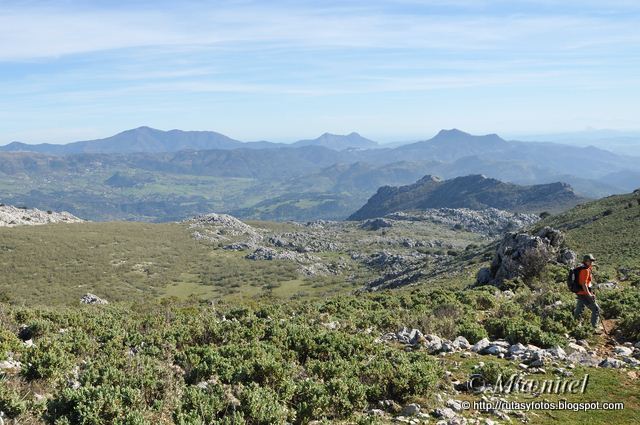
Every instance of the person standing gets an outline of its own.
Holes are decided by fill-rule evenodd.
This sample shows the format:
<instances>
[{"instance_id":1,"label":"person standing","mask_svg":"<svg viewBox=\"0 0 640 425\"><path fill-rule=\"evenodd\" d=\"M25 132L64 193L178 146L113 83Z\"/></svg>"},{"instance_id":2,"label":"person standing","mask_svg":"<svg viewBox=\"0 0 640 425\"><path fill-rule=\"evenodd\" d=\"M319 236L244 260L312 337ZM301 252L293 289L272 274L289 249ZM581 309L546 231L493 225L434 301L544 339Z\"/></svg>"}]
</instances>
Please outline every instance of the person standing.
<instances>
[{"instance_id":1,"label":"person standing","mask_svg":"<svg viewBox=\"0 0 640 425\"><path fill-rule=\"evenodd\" d=\"M592 267L596 259L592 254L586 254L583 259L583 263L578 272L577 279L580 289L576 294L577 298L577 303L574 312L574 318L579 319L583 312L585 307L591 311L591 324L594 329L598 330L598 323L601 310L595 299L596 298L592 288Z\"/></svg>"}]
</instances>

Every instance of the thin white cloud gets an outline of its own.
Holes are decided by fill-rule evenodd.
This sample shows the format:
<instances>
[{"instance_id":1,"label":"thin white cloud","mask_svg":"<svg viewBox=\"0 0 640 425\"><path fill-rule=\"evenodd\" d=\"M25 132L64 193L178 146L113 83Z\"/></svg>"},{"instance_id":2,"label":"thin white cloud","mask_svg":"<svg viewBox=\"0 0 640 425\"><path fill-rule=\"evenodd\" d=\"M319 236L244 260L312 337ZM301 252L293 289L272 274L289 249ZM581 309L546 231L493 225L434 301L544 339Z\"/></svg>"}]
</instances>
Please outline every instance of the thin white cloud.
<instances>
[{"instance_id":1,"label":"thin white cloud","mask_svg":"<svg viewBox=\"0 0 640 425\"><path fill-rule=\"evenodd\" d=\"M523 48L573 49L606 45L637 43L640 39L634 21L608 20L602 17L544 16L439 15L389 14L360 7L356 12L346 8L297 8L283 9L277 6L241 5L232 7L189 7L166 10L63 10L36 8L0 10L0 61L25 60L118 49L163 46L169 48L251 43L265 43L277 47L316 47L457 49L462 51L511 48L521 44Z\"/></svg>"}]
</instances>

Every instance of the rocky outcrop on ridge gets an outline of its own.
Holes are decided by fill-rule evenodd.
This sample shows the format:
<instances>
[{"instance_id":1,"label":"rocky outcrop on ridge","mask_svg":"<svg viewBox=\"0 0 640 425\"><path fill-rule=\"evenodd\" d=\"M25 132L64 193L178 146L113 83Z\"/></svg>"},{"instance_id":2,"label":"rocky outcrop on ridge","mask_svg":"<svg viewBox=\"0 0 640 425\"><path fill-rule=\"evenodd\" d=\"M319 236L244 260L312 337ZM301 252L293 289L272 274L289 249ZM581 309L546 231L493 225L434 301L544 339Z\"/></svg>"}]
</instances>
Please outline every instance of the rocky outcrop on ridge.
<instances>
[{"instance_id":1,"label":"rocky outcrop on ridge","mask_svg":"<svg viewBox=\"0 0 640 425\"><path fill-rule=\"evenodd\" d=\"M23 225L40 225L54 223L76 223L83 222L83 220L67 212L62 212L44 211L37 209L30 209L0 204L0 227L11 227Z\"/></svg>"},{"instance_id":2,"label":"rocky outcrop on ridge","mask_svg":"<svg viewBox=\"0 0 640 425\"><path fill-rule=\"evenodd\" d=\"M183 221L183 223L189 224L189 228L193 230L192 234L195 239L211 242L229 241L237 237L242 237L247 246L256 246L261 241L263 237L255 228L244 223L231 215L225 214L210 213L193 217L193 218Z\"/></svg>"},{"instance_id":3,"label":"rocky outcrop on ridge","mask_svg":"<svg viewBox=\"0 0 640 425\"><path fill-rule=\"evenodd\" d=\"M510 232L506 234L498 245L494 258L490 267L481 269L477 275L477 284L494 284L498 285L507 280L518 278L526 278L534 275L549 262L555 262L571 266L575 264L577 255L565 246L565 236L561 231L548 227L544 227L535 234Z\"/></svg>"},{"instance_id":4,"label":"rocky outcrop on ridge","mask_svg":"<svg viewBox=\"0 0 640 425\"><path fill-rule=\"evenodd\" d=\"M438 224L442 224L452 228L491 236L500 234L505 232L528 227L540 220L539 216L534 214L518 213L491 208L479 210L474 210L467 208L437 208L420 211L408 212L397 212L389 214L384 217L387 221L426 221Z\"/></svg>"}]
</instances>

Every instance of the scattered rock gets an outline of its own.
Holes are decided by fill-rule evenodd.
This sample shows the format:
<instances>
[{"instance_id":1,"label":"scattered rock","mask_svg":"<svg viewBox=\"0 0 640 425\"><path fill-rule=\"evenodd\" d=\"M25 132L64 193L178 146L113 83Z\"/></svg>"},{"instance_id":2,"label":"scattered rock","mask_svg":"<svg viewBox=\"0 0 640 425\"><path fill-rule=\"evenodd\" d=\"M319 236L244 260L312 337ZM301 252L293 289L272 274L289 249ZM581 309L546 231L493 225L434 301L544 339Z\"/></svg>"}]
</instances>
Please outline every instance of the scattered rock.
<instances>
[{"instance_id":1,"label":"scattered rock","mask_svg":"<svg viewBox=\"0 0 640 425\"><path fill-rule=\"evenodd\" d=\"M419 404L413 403L407 405L403 407L400 413L401 416L415 416L419 414L421 410L421 406Z\"/></svg>"},{"instance_id":2,"label":"scattered rock","mask_svg":"<svg viewBox=\"0 0 640 425\"><path fill-rule=\"evenodd\" d=\"M607 358L601 361L598 366L604 368L620 368L624 367L624 362L615 358L607 357Z\"/></svg>"},{"instance_id":3,"label":"scattered rock","mask_svg":"<svg viewBox=\"0 0 640 425\"><path fill-rule=\"evenodd\" d=\"M103 305L108 304L108 301L104 300L93 294L89 293L87 293L80 299L80 303L84 304L99 305Z\"/></svg>"},{"instance_id":4,"label":"scattered rock","mask_svg":"<svg viewBox=\"0 0 640 425\"><path fill-rule=\"evenodd\" d=\"M631 356L633 353L633 349L628 347L622 346L616 346L613 351L618 355L621 356Z\"/></svg>"},{"instance_id":5,"label":"scattered rock","mask_svg":"<svg viewBox=\"0 0 640 425\"><path fill-rule=\"evenodd\" d=\"M452 343L454 347L455 347L462 350L467 350L471 348L471 344L469 342L466 338L462 336L457 336Z\"/></svg>"},{"instance_id":6,"label":"scattered rock","mask_svg":"<svg viewBox=\"0 0 640 425\"><path fill-rule=\"evenodd\" d=\"M0 372L10 374L16 374L20 372L22 367L22 363L18 361L11 359L8 360L0 361Z\"/></svg>"},{"instance_id":7,"label":"scattered rock","mask_svg":"<svg viewBox=\"0 0 640 425\"><path fill-rule=\"evenodd\" d=\"M483 351L491 345L491 343L488 338L483 338L471 347L471 351L475 352L479 352L478 353Z\"/></svg>"},{"instance_id":8,"label":"scattered rock","mask_svg":"<svg viewBox=\"0 0 640 425\"><path fill-rule=\"evenodd\" d=\"M461 402L457 400L452 399L448 399L446 402L446 406L450 408L456 412L462 412L463 410L463 408Z\"/></svg>"},{"instance_id":9,"label":"scattered rock","mask_svg":"<svg viewBox=\"0 0 640 425\"><path fill-rule=\"evenodd\" d=\"M426 221L438 224L444 224L455 229L462 229L471 232L491 236L497 235L503 232L527 227L537 222L540 218L536 215L530 214L514 213L493 208L489 208L480 210L475 210L464 208L438 208L436 209L427 209L416 212L397 212L386 215L384 218L398 221Z\"/></svg>"},{"instance_id":10,"label":"scattered rock","mask_svg":"<svg viewBox=\"0 0 640 425\"><path fill-rule=\"evenodd\" d=\"M566 347L566 353L570 355L571 354L575 352L582 353L586 353L587 350L582 346L576 343L570 342L569 342Z\"/></svg>"},{"instance_id":11,"label":"scattered rock","mask_svg":"<svg viewBox=\"0 0 640 425\"><path fill-rule=\"evenodd\" d=\"M383 218L377 218L373 219L370 219L363 222L359 225L362 229L374 231L378 230L382 228L389 228L393 225L391 221Z\"/></svg>"}]
</instances>

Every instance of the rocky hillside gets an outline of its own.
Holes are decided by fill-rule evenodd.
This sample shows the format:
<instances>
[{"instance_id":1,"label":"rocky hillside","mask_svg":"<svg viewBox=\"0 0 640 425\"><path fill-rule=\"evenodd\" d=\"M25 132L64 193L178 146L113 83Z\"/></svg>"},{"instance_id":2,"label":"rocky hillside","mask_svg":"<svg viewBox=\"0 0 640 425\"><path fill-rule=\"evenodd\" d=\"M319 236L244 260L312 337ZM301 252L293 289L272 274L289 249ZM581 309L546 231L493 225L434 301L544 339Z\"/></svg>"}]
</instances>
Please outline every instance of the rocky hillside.
<instances>
[{"instance_id":1,"label":"rocky hillside","mask_svg":"<svg viewBox=\"0 0 640 425\"><path fill-rule=\"evenodd\" d=\"M38 209L30 209L0 204L0 227L10 227L24 225L39 225L53 223L76 223L85 221L67 212L42 211Z\"/></svg>"},{"instance_id":2,"label":"rocky hillside","mask_svg":"<svg viewBox=\"0 0 640 425\"><path fill-rule=\"evenodd\" d=\"M560 210L577 204L580 199L569 185L563 183L523 186L507 183L480 175L472 175L446 180L429 175L410 185L397 187L383 186L368 201L365 205L349 217L351 221L383 216L390 213L400 211L421 210L431 208L465 208L476 209L495 208L505 210L525 212L538 212L546 210Z\"/></svg>"}]
</instances>

